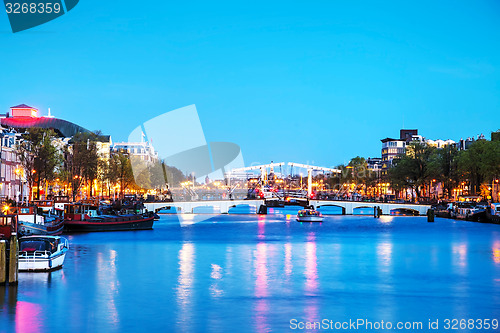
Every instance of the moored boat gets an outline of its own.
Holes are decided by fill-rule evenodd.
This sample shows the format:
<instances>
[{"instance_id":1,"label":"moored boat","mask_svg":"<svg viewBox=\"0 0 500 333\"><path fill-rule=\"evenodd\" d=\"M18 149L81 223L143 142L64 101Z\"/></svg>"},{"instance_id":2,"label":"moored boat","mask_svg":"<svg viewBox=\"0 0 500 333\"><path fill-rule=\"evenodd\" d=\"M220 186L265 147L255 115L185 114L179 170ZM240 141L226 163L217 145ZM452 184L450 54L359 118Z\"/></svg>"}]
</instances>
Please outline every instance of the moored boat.
<instances>
[{"instance_id":1,"label":"moored boat","mask_svg":"<svg viewBox=\"0 0 500 333\"><path fill-rule=\"evenodd\" d=\"M486 215L489 222L500 224L500 203L491 203L489 207L486 209Z\"/></svg>"},{"instance_id":2,"label":"moored boat","mask_svg":"<svg viewBox=\"0 0 500 333\"><path fill-rule=\"evenodd\" d=\"M322 222L324 218L321 213L313 209L303 209L305 210L300 210L297 215L297 221L300 222Z\"/></svg>"},{"instance_id":3,"label":"moored boat","mask_svg":"<svg viewBox=\"0 0 500 333\"><path fill-rule=\"evenodd\" d=\"M63 233L64 221L62 217L62 211L55 210L51 207L37 208L37 206L29 206L25 207L11 207L11 213L16 214L18 218L18 232L20 236L39 235L59 235Z\"/></svg>"},{"instance_id":4,"label":"moored boat","mask_svg":"<svg viewBox=\"0 0 500 333\"><path fill-rule=\"evenodd\" d=\"M460 202L455 204L450 216L456 219L461 219L469 221L484 222L487 220L486 205L480 203L474 202Z\"/></svg>"},{"instance_id":5,"label":"moored boat","mask_svg":"<svg viewBox=\"0 0 500 333\"><path fill-rule=\"evenodd\" d=\"M143 212L143 206L136 205L133 210L122 209L122 214L104 214L99 209L98 204L86 203L77 203L75 204L69 204L65 206L65 230L69 232L113 231L140 230L152 229L154 221L154 212Z\"/></svg>"},{"instance_id":6,"label":"moored boat","mask_svg":"<svg viewBox=\"0 0 500 333\"><path fill-rule=\"evenodd\" d=\"M68 242L65 238L58 236L28 236L19 238L19 271L47 271L57 269L63 266L65 255L69 247Z\"/></svg>"}]
</instances>

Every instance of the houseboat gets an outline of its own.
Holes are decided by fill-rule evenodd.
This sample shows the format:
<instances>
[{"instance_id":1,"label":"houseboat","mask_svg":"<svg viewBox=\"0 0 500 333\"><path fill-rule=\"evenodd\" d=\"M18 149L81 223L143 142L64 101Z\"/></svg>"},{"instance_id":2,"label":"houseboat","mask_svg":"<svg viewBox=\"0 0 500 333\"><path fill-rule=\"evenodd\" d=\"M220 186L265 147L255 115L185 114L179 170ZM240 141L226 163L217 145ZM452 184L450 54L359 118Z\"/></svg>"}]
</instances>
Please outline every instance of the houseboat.
<instances>
[{"instance_id":1,"label":"houseboat","mask_svg":"<svg viewBox=\"0 0 500 333\"><path fill-rule=\"evenodd\" d=\"M467 202L459 202L454 204L452 212L450 214L452 218L461 219L469 221L484 222L486 221L486 205L472 201Z\"/></svg>"},{"instance_id":2,"label":"houseboat","mask_svg":"<svg viewBox=\"0 0 500 333\"><path fill-rule=\"evenodd\" d=\"M19 238L19 271L48 271L57 269L62 267L68 247L68 242L65 238L57 236L28 236Z\"/></svg>"},{"instance_id":3,"label":"houseboat","mask_svg":"<svg viewBox=\"0 0 500 333\"><path fill-rule=\"evenodd\" d=\"M119 214L109 211L99 210L99 203L82 203L66 204L64 213L65 221L65 230L69 232L113 231L136 230L152 229L154 221L154 212L145 212L143 204L135 204L131 207L121 208Z\"/></svg>"},{"instance_id":4,"label":"houseboat","mask_svg":"<svg viewBox=\"0 0 500 333\"><path fill-rule=\"evenodd\" d=\"M39 235L59 235L63 233L64 221L62 215L63 211L55 210L53 206L43 206L43 208L39 208L34 205L22 207L11 207L11 213L18 215L18 232L20 236Z\"/></svg>"}]
</instances>

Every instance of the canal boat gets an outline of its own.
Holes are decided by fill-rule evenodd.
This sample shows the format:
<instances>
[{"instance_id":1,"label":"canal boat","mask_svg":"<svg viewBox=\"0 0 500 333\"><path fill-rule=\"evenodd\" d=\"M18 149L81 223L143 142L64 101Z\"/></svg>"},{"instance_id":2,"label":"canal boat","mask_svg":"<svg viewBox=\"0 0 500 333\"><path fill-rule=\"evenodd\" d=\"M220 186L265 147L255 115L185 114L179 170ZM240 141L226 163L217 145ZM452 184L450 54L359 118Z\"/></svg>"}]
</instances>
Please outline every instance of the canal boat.
<instances>
[{"instance_id":1,"label":"canal boat","mask_svg":"<svg viewBox=\"0 0 500 333\"><path fill-rule=\"evenodd\" d=\"M64 220L62 216L63 211L55 210L53 206L41 206L44 208L39 208L36 206L27 206L25 207L12 207L10 211L18 216L18 232L20 236L39 235L58 235L62 234L64 225Z\"/></svg>"},{"instance_id":2,"label":"canal boat","mask_svg":"<svg viewBox=\"0 0 500 333\"><path fill-rule=\"evenodd\" d=\"M468 201L470 202L460 202L456 203L452 212L451 213L451 217L458 219L464 219L462 220L481 222L485 222L487 219L486 205L480 203L474 202Z\"/></svg>"},{"instance_id":3,"label":"canal boat","mask_svg":"<svg viewBox=\"0 0 500 333\"><path fill-rule=\"evenodd\" d=\"M324 218L321 213L313 209L303 209L305 210L300 210L297 215L297 221L300 222L322 222Z\"/></svg>"},{"instance_id":4,"label":"canal boat","mask_svg":"<svg viewBox=\"0 0 500 333\"><path fill-rule=\"evenodd\" d=\"M48 271L57 269L62 267L63 265L66 253L69 247L68 242L65 238L58 236L27 236L19 238L19 271Z\"/></svg>"},{"instance_id":5,"label":"canal boat","mask_svg":"<svg viewBox=\"0 0 500 333\"><path fill-rule=\"evenodd\" d=\"M146 212L143 205L136 204L128 208L122 208L119 213L100 210L98 204L92 203L76 203L66 205L64 214L65 220L65 230L69 232L82 232L105 231L145 230L153 228L154 218L154 212Z\"/></svg>"},{"instance_id":6,"label":"canal boat","mask_svg":"<svg viewBox=\"0 0 500 333\"><path fill-rule=\"evenodd\" d=\"M486 215L489 222L500 224L500 203L491 203L489 207L486 209Z\"/></svg>"},{"instance_id":7,"label":"canal boat","mask_svg":"<svg viewBox=\"0 0 500 333\"><path fill-rule=\"evenodd\" d=\"M435 216L440 217L446 218L450 218L451 216L451 211L453 211L453 203L449 203L443 202L436 205L432 205L431 207L434 211Z\"/></svg>"}]
</instances>

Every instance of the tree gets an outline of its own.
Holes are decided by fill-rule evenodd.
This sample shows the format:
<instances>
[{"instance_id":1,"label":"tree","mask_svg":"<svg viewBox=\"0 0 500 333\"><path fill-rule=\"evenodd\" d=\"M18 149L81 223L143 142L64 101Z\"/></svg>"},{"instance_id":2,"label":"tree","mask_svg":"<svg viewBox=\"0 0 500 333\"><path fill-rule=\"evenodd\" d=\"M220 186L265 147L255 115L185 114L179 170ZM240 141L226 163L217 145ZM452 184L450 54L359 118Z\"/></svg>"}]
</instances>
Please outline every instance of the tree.
<instances>
[{"instance_id":1,"label":"tree","mask_svg":"<svg viewBox=\"0 0 500 333\"><path fill-rule=\"evenodd\" d=\"M417 200L420 199L422 189L435 175L430 169L430 157L434 152L436 148L428 146L425 144L417 142L411 142L406 148L406 153L393 160L393 167L389 170L388 175L392 188L399 189L412 188L412 200L414 192L417 196Z\"/></svg>"},{"instance_id":2,"label":"tree","mask_svg":"<svg viewBox=\"0 0 500 333\"><path fill-rule=\"evenodd\" d=\"M500 141L496 141L476 140L466 151L461 151L458 157L458 169L462 176L463 180L469 182L470 194L474 195L481 192L480 187L482 183L491 181L500 175Z\"/></svg>"},{"instance_id":3,"label":"tree","mask_svg":"<svg viewBox=\"0 0 500 333\"><path fill-rule=\"evenodd\" d=\"M132 185L135 185L134 175L131 162L128 155L122 152L117 152L111 156L110 163L110 178L115 179L120 185L120 196L123 197L123 193L125 189Z\"/></svg>"},{"instance_id":4,"label":"tree","mask_svg":"<svg viewBox=\"0 0 500 333\"><path fill-rule=\"evenodd\" d=\"M37 199L39 199L40 193L40 188L41 184L54 179L56 167L61 161L60 155L57 149L52 143L55 137L55 132L49 129L37 128L29 128L22 136L23 140L16 148L16 153L23 168L29 189L29 200L32 200L32 190L35 183L37 184Z\"/></svg>"},{"instance_id":5,"label":"tree","mask_svg":"<svg viewBox=\"0 0 500 333\"><path fill-rule=\"evenodd\" d=\"M71 182L73 201L76 201L76 196L83 184L87 184L89 192L88 195L92 197L92 183L97 176L98 170L99 158L97 150L96 140L98 140L98 134L85 132L86 133L77 133L73 138L65 153L66 168L67 168L71 177Z\"/></svg>"},{"instance_id":6,"label":"tree","mask_svg":"<svg viewBox=\"0 0 500 333\"><path fill-rule=\"evenodd\" d=\"M446 196L451 197L452 195L452 189L460 182L460 175L458 171L458 150L455 146L447 145L444 148L433 150L429 157L427 172L428 179L429 178L435 179L443 184L443 188Z\"/></svg>"}]
</instances>

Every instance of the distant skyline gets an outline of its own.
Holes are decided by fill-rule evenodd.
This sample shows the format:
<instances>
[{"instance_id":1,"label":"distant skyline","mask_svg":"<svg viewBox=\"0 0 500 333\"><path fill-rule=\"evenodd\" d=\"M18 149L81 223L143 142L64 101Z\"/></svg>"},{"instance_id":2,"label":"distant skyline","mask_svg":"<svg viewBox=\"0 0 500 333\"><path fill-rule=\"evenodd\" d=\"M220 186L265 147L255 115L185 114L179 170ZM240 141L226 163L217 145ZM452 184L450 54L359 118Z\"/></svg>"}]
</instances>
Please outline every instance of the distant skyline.
<instances>
[{"instance_id":1,"label":"distant skyline","mask_svg":"<svg viewBox=\"0 0 500 333\"><path fill-rule=\"evenodd\" d=\"M49 106L53 116L73 122L90 130L98 130L111 135L114 141L124 141L135 127L160 114L192 104L196 105L207 141L233 142L241 146L245 164L290 161L328 166L345 163L355 156L380 157L381 138L398 137L400 128L416 128L425 138L458 140L483 133L488 139L500 126L500 1L459 2L453 1L406 3L390 1L380 3L320 1L306 4L290 1L239 3L190 2L189 5L165 1L142 3L131 1L109 2L81 0L78 6L64 16L36 28L12 34L5 11L0 11L0 113L6 113L11 106L23 103L36 107L46 116Z\"/></svg>"}]
</instances>

